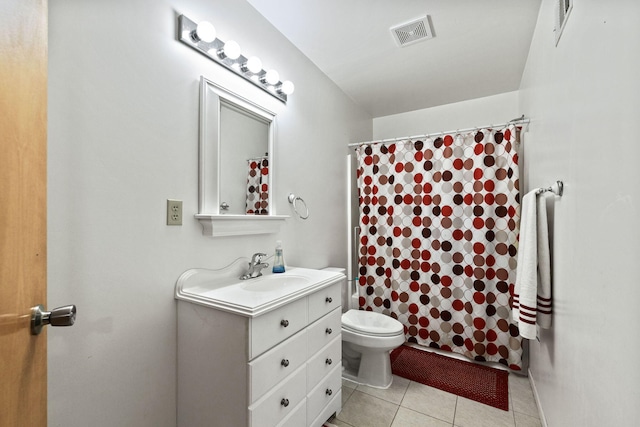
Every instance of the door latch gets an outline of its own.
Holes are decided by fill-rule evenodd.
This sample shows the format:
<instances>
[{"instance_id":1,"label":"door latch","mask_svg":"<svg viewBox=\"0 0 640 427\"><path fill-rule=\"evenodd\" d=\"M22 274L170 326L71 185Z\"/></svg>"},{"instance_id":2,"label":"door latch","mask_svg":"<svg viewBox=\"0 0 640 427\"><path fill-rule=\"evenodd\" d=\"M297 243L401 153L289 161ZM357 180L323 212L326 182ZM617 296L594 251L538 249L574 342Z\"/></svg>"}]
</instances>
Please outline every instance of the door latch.
<instances>
[{"instance_id":1,"label":"door latch","mask_svg":"<svg viewBox=\"0 0 640 427\"><path fill-rule=\"evenodd\" d=\"M31 325L31 335L38 335L42 330L43 326L49 325L54 326L71 326L75 323L77 309L75 305L69 305L56 308L49 312L44 311L44 306L39 305L32 308Z\"/></svg>"}]
</instances>

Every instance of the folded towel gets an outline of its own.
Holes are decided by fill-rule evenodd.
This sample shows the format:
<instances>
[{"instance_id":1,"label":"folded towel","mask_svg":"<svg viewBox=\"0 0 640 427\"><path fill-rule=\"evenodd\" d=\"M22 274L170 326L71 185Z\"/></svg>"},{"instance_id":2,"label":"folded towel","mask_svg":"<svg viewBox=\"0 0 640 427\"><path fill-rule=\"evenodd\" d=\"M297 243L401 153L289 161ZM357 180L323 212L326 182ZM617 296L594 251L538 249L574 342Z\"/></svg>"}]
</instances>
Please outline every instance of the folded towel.
<instances>
[{"instance_id":1,"label":"folded towel","mask_svg":"<svg viewBox=\"0 0 640 427\"><path fill-rule=\"evenodd\" d=\"M538 263L537 309L536 322L542 329L549 329L551 326L552 302L551 297L551 266L548 225L547 220L547 198L550 193L546 192L538 195L537 224L537 241Z\"/></svg>"},{"instance_id":2,"label":"folded towel","mask_svg":"<svg viewBox=\"0 0 640 427\"><path fill-rule=\"evenodd\" d=\"M517 267L512 316L513 321L518 324L521 337L529 339L535 339L537 335L536 325L548 329L551 325L551 291L550 258L546 209L546 193L539 194L539 188L531 191L524 196L521 208L521 220Z\"/></svg>"}]
</instances>

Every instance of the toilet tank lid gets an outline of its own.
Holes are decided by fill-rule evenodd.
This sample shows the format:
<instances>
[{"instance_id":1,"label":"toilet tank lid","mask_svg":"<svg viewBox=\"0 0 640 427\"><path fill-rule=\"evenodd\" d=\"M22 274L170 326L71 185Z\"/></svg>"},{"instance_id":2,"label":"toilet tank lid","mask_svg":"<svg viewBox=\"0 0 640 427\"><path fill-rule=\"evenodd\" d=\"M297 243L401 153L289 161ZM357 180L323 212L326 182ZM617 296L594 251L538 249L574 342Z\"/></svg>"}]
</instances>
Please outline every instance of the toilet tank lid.
<instances>
[{"instance_id":1,"label":"toilet tank lid","mask_svg":"<svg viewBox=\"0 0 640 427\"><path fill-rule=\"evenodd\" d=\"M363 332L363 333L383 336L396 335L404 332L404 326L399 321L388 316L380 313L368 311L351 309L346 312L342 315L342 323L343 327L350 329L356 332Z\"/></svg>"}]
</instances>

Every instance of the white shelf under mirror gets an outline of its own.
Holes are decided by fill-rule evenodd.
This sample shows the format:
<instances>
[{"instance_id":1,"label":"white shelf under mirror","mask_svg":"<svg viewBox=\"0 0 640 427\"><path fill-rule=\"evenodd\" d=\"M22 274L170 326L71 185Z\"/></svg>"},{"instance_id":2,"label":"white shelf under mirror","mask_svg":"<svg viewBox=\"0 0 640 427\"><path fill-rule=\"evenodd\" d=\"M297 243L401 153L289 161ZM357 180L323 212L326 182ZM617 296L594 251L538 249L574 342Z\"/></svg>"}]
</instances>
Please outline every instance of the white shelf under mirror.
<instances>
[{"instance_id":1,"label":"white shelf under mirror","mask_svg":"<svg viewBox=\"0 0 640 427\"><path fill-rule=\"evenodd\" d=\"M283 215L274 215L254 216L226 214L196 214L195 216L200 222L203 228L203 234L207 236L214 237L241 235L248 235L278 233L281 225L289 216Z\"/></svg>"}]
</instances>

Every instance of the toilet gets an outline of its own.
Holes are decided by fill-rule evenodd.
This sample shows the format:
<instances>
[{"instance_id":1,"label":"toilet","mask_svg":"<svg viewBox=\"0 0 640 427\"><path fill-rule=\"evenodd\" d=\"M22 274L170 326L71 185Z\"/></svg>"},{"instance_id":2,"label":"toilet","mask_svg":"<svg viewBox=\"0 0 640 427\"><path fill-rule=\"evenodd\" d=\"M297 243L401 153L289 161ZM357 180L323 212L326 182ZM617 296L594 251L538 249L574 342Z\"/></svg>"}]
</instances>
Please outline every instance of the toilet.
<instances>
[{"instance_id":1,"label":"toilet","mask_svg":"<svg viewBox=\"0 0 640 427\"><path fill-rule=\"evenodd\" d=\"M342 301L343 309L341 334L342 332L342 348L343 378L365 385L377 388L388 388L393 380L389 352L405 343L404 327L402 323L386 315L380 313L355 309L349 306L357 306L358 296L348 288L349 284L345 276L343 284L343 297ZM345 273L344 269L331 268L332 271L339 271Z\"/></svg>"}]
</instances>

